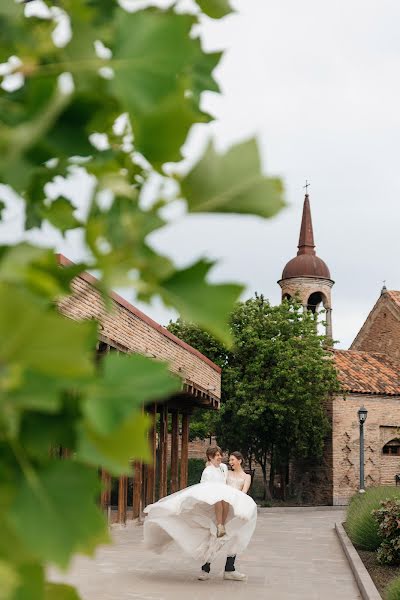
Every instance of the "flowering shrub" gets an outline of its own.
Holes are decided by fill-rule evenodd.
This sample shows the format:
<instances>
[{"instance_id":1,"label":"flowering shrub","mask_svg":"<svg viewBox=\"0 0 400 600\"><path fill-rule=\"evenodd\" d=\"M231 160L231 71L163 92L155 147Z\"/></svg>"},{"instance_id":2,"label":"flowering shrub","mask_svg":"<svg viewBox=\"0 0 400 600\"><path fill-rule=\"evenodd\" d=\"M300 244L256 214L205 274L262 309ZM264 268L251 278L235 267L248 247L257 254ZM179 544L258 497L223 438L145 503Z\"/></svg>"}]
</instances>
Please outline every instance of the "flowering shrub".
<instances>
[{"instance_id":1,"label":"flowering shrub","mask_svg":"<svg viewBox=\"0 0 400 600\"><path fill-rule=\"evenodd\" d=\"M381 502L381 507L371 512L378 523L379 535L383 540L377 552L377 559L382 564L396 565L400 564L400 499L388 499Z\"/></svg>"}]
</instances>

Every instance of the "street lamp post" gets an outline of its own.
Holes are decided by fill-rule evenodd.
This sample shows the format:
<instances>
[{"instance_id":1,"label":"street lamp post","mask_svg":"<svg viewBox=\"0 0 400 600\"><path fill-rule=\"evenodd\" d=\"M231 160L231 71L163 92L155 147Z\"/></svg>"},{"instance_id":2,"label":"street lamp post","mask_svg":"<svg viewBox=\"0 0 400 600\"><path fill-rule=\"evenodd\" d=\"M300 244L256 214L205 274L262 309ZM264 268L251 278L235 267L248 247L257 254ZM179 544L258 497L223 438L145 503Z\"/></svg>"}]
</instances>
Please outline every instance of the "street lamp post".
<instances>
[{"instance_id":1,"label":"street lamp post","mask_svg":"<svg viewBox=\"0 0 400 600\"><path fill-rule=\"evenodd\" d=\"M364 424L367 418L368 410L363 406L358 410L358 414L360 429L360 478L359 493L365 493L364 478Z\"/></svg>"}]
</instances>

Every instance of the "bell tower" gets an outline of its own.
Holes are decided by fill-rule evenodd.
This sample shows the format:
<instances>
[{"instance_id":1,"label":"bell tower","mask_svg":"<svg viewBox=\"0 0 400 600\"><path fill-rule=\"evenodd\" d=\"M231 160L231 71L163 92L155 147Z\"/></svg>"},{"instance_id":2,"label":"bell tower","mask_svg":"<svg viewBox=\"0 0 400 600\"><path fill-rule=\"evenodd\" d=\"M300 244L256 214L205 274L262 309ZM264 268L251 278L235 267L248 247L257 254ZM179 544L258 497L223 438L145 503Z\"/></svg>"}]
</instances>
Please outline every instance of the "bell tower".
<instances>
[{"instance_id":1,"label":"bell tower","mask_svg":"<svg viewBox=\"0 0 400 600\"><path fill-rule=\"evenodd\" d=\"M290 260L283 269L282 276L278 282L282 291L282 299L294 297L299 298L305 310L311 310L314 314L322 304L326 313L326 335L332 339L332 315L331 290L334 282L331 278L329 270L325 262L316 255L313 232L309 196L307 192L304 201L297 256Z\"/></svg>"}]
</instances>

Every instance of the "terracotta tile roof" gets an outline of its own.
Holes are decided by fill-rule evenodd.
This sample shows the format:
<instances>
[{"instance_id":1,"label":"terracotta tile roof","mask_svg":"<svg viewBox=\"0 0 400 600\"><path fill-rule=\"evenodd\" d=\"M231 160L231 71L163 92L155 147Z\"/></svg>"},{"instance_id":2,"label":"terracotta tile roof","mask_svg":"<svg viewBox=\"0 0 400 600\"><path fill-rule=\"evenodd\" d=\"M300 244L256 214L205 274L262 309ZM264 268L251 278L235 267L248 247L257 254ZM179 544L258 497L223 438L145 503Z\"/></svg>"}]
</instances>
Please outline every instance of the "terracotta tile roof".
<instances>
[{"instance_id":1,"label":"terracotta tile roof","mask_svg":"<svg viewBox=\"0 0 400 600\"><path fill-rule=\"evenodd\" d=\"M386 395L400 395L400 362L382 353L370 352L351 350L335 350L333 353L339 379L345 391L349 392L365 394ZM400 302L400 294L398 291L399 297Z\"/></svg>"},{"instance_id":2,"label":"terracotta tile roof","mask_svg":"<svg viewBox=\"0 0 400 600\"><path fill-rule=\"evenodd\" d=\"M390 299L399 307L400 307L400 291L389 290L385 292L385 296L389 296Z\"/></svg>"}]
</instances>

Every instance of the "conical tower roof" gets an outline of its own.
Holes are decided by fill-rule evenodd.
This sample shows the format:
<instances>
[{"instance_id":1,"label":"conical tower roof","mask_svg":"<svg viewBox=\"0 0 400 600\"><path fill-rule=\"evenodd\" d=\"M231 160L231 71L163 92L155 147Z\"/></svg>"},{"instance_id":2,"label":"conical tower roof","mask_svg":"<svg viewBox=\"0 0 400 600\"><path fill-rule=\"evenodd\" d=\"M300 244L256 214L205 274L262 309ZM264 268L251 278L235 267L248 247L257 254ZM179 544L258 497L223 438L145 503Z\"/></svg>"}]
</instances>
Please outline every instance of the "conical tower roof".
<instances>
[{"instance_id":1,"label":"conical tower roof","mask_svg":"<svg viewBox=\"0 0 400 600\"><path fill-rule=\"evenodd\" d=\"M282 274L282 279L298 277L308 277L330 279L330 272L325 262L316 255L315 248L312 222L309 196L307 193L304 200L303 211L299 240L297 256L290 260L286 265Z\"/></svg>"}]
</instances>

